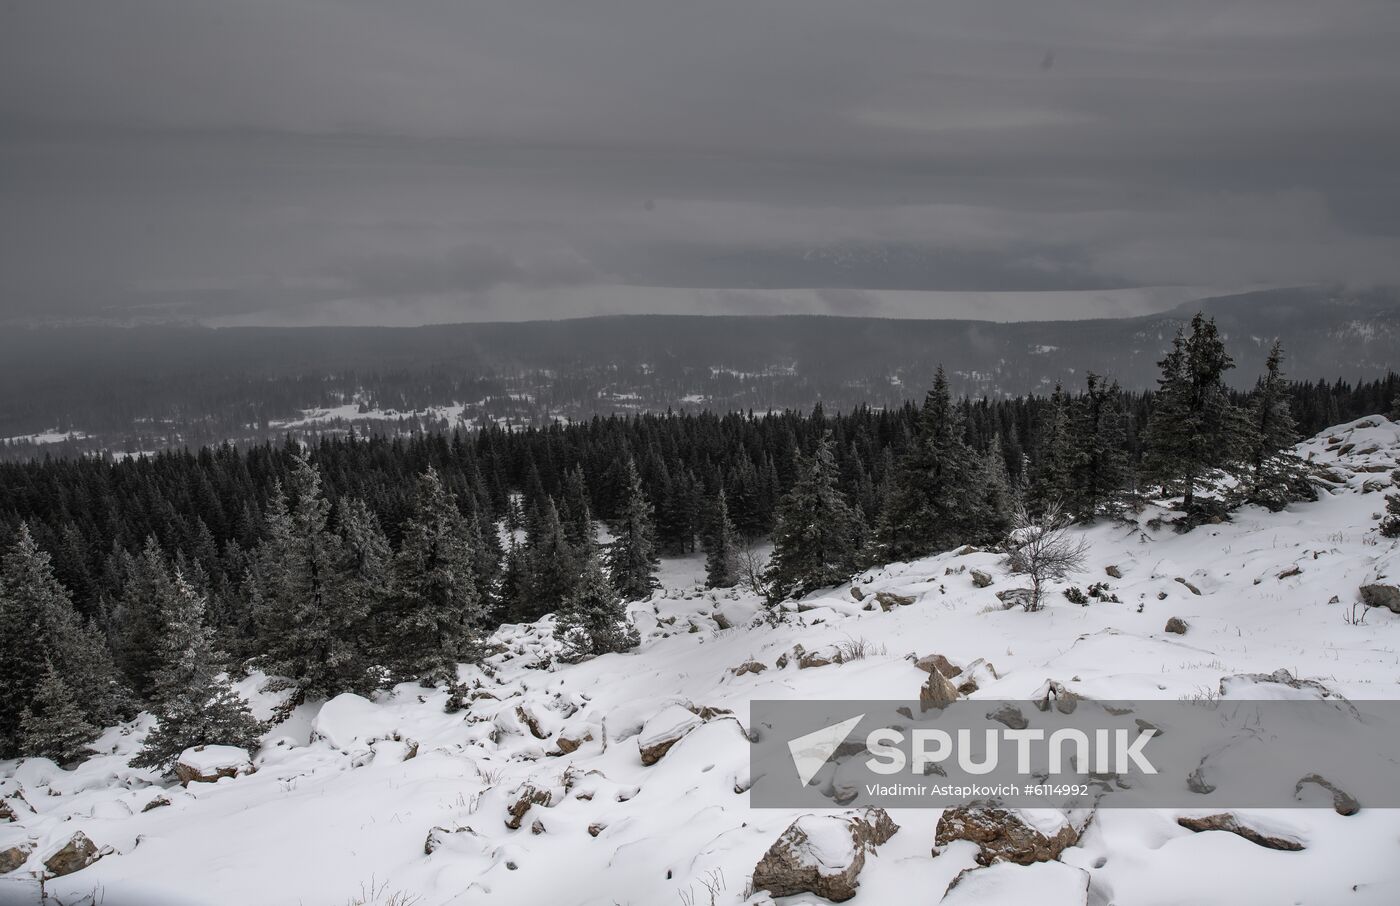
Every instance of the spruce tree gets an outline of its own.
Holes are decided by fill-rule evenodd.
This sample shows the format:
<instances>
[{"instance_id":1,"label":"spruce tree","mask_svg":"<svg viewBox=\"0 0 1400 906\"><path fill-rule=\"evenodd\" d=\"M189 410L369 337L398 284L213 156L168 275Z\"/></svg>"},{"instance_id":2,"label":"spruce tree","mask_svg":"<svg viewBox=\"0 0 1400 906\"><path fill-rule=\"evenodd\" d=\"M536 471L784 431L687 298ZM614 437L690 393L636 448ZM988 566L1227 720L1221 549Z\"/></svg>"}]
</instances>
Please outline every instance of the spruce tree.
<instances>
[{"instance_id":1,"label":"spruce tree","mask_svg":"<svg viewBox=\"0 0 1400 906\"><path fill-rule=\"evenodd\" d=\"M510 617L515 622L531 622L560 608L571 593L578 581L580 566L578 554L570 544L553 499L546 497L540 506L532 512L525 550L527 582L523 599L519 599Z\"/></svg>"},{"instance_id":2,"label":"spruce tree","mask_svg":"<svg viewBox=\"0 0 1400 906\"><path fill-rule=\"evenodd\" d=\"M227 745L253 750L262 728L250 713L248 705L219 670L221 657L214 647L211 628L206 623L206 601L179 572L174 577L175 593L168 600L163 619L165 631L160 649L161 667L155 672L152 712L158 721L132 764L138 767L151 767L169 771L184 749L200 745Z\"/></svg>"},{"instance_id":3,"label":"spruce tree","mask_svg":"<svg viewBox=\"0 0 1400 906\"><path fill-rule=\"evenodd\" d=\"M1080 521L1091 521L1102 509L1115 510L1114 502L1128 484L1127 427L1120 403L1121 391L1116 383L1108 384L1098 375L1091 372L1087 376L1085 393L1074 410L1071 425L1074 448L1070 473L1070 486L1063 502L1074 518Z\"/></svg>"},{"instance_id":4,"label":"spruce tree","mask_svg":"<svg viewBox=\"0 0 1400 906\"><path fill-rule=\"evenodd\" d=\"M20 719L20 748L26 755L50 758L61 765L80 760L87 751L86 747L97 735L96 729L87 721L78 705L68 684L55 668L51 661L45 660L42 674L31 701L25 706Z\"/></svg>"},{"instance_id":5,"label":"spruce tree","mask_svg":"<svg viewBox=\"0 0 1400 906\"><path fill-rule=\"evenodd\" d=\"M1071 433L1071 403L1062 386L1057 384L1046 406L1042 410L1038 441L1038 459L1031 478L1032 499L1037 511L1055 501L1063 501L1073 496L1075 485L1073 470L1075 445Z\"/></svg>"},{"instance_id":6,"label":"spruce tree","mask_svg":"<svg viewBox=\"0 0 1400 906\"><path fill-rule=\"evenodd\" d=\"M356 498L341 500L338 517L344 559L341 568L341 594L355 599L347 604L345 612L361 616L361 625L355 630L363 656L383 667L390 657L386 649L392 644L392 548L375 515L364 501Z\"/></svg>"},{"instance_id":7,"label":"spruce tree","mask_svg":"<svg viewBox=\"0 0 1400 906\"><path fill-rule=\"evenodd\" d=\"M1183 487L1184 509L1192 510L1196 483L1212 470L1236 466L1242 458L1244 421L1230 401L1223 374L1234 365L1221 340L1214 321L1199 313L1192 320L1190 337L1178 331L1171 350L1159 363L1161 373L1147 428L1145 466L1160 482L1177 482Z\"/></svg>"},{"instance_id":8,"label":"spruce tree","mask_svg":"<svg viewBox=\"0 0 1400 906\"><path fill-rule=\"evenodd\" d=\"M1276 487L1298 469L1295 458L1284 454L1297 440L1296 426L1291 408L1286 381L1281 373L1282 347L1280 342L1274 341L1267 359L1265 374L1259 378L1248 406L1247 457L1251 472L1251 497L1263 503L1281 506L1286 502L1287 492Z\"/></svg>"},{"instance_id":9,"label":"spruce tree","mask_svg":"<svg viewBox=\"0 0 1400 906\"><path fill-rule=\"evenodd\" d=\"M485 604L475 582L475 554L472 534L451 496L447 493L436 471L431 467L419 477L413 512L405 527L403 541L393 563L398 629L394 654L399 670L427 682L456 681L456 663L479 657L479 636L485 616Z\"/></svg>"},{"instance_id":10,"label":"spruce tree","mask_svg":"<svg viewBox=\"0 0 1400 906\"><path fill-rule=\"evenodd\" d=\"M148 537L141 553L131 562L126 580L118 599L115 617L117 631L114 645L117 663L131 687L142 700L148 699L152 691L153 675L159 664L159 651L164 630L163 609L168 598L173 592L173 582L164 552L153 535Z\"/></svg>"},{"instance_id":11,"label":"spruce tree","mask_svg":"<svg viewBox=\"0 0 1400 906\"><path fill-rule=\"evenodd\" d=\"M800 597L814 590L843 583L858 570L861 541L858 515L838 489L831 437L826 434L810 458L800 457L796 468L798 479L779 504L773 538L774 548L765 577L770 605L789 597Z\"/></svg>"},{"instance_id":12,"label":"spruce tree","mask_svg":"<svg viewBox=\"0 0 1400 906\"><path fill-rule=\"evenodd\" d=\"M612 525L614 540L608 545L606 560L609 576L615 590L625 601L647 599L658 584L654 577L659 565L659 559L651 505L646 496L635 463L629 459L625 467L622 508Z\"/></svg>"},{"instance_id":13,"label":"spruce tree","mask_svg":"<svg viewBox=\"0 0 1400 906\"><path fill-rule=\"evenodd\" d=\"M730 517L725 492L721 490L716 501L706 542L706 583L708 588L730 588L738 584L740 577L740 546L735 527Z\"/></svg>"},{"instance_id":14,"label":"spruce tree","mask_svg":"<svg viewBox=\"0 0 1400 906\"><path fill-rule=\"evenodd\" d=\"M625 607L612 586L604 575L597 555L592 555L588 559L574 588L556 615L554 634L565 646L560 660L575 662L591 656L627 650L638 645L638 633L629 623Z\"/></svg>"}]
</instances>

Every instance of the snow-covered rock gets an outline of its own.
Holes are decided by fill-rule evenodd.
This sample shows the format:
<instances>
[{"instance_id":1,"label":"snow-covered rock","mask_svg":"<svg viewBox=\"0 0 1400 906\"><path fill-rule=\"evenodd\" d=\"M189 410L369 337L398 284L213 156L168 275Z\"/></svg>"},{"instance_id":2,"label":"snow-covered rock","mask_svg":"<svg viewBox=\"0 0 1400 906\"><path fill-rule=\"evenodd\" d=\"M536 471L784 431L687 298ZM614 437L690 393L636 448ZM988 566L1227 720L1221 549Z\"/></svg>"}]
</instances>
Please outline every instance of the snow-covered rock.
<instances>
[{"instance_id":1,"label":"snow-covered rock","mask_svg":"<svg viewBox=\"0 0 1400 906\"><path fill-rule=\"evenodd\" d=\"M175 774L183 786L194 782L211 783L227 777L235 777L253 772L255 768L247 751L239 747L219 745L204 745L190 748L181 753L175 767Z\"/></svg>"},{"instance_id":2,"label":"snow-covered rock","mask_svg":"<svg viewBox=\"0 0 1400 906\"><path fill-rule=\"evenodd\" d=\"M934 847L945 847L954 841L965 840L975 843L979 849L976 859L979 864L988 865L998 862L1012 862L1023 865L1057 859L1066 848L1075 845L1092 814L1082 810L1068 812L1056 809L1009 809L987 804L975 804L946 809L938 821Z\"/></svg>"},{"instance_id":3,"label":"snow-covered rock","mask_svg":"<svg viewBox=\"0 0 1400 906\"><path fill-rule=\"evenodd\" d=\"M638 736L637 741L641 759L643 765L651 765L659 761L678 741L705 722L702 718L690 710L679 705L671 705L662 710L646 722Z\"/></svg>"},{"instance_id":4,"label":"snow-covered rock","mask_svg":"<svg viewBox=\"0 0 1400 906\"><path fill-rule=\"evenodd\" d=\"M806 815L795 820L769 848L754 870L752 883L755 890L766 890L777 898L803 893L812 893L834 902L842 902L855 896L867 855L889 840L900 829L883 809L868 809L863 812L850 812L843 815Z\"/></svg>"}]
</instances>

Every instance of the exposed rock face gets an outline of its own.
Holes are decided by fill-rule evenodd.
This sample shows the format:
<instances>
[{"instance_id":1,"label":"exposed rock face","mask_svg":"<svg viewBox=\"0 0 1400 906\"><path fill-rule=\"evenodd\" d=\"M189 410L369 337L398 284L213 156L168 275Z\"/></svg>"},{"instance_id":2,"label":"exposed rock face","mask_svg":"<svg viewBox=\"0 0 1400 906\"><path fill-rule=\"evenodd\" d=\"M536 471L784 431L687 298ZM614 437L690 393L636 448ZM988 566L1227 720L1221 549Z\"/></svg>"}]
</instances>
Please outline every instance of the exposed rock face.
<instances>
[{"instance_id":1,"label":"exposed rock face","mask_svg":"<svg viewBox=\"0 0 1400 906\"><path fill-rule=\"evenodd\" d=\"M920 707L922 713L933 709L941 710L958 699L959 695L957 688L941 673L935 670L929 674L928 679L920 690Z\"/></svg>"},{"instance_id":2,"label":"exposed rock face","mask_svg":"<svg viewBox=\"0 0 1400 906\"><path fill-rule=\"evenodd\" d=\"M1347 792L1339 788L1320 775L1316 774L1309 774L1299 780L1295 786L1295 798L1301 793L1305 786L1315 785L1331 793L1335 811L1342 816L1351 816L1356 814L1361 808L1359 801Z\"/></svg>"},{"instance_id":3,"label":"exposed rock face","mask_svg":"<svg viewBox=\"0 0 1400 906\"><path fill-rule=\"evenodd\" d=\"M1235 814L1227 812L1197 817L1178 817L1178 825L1196 832L1211 831L1222 831L1234 833L1255 844L1266 848L1285 851L1300 851L1305 848L1302 842L1276 832L1270 833L1254 827L1240 820Z\"/></svg>"},{"instance_id":4,"label":"exposed rock face","mask_svg":"<svg viewBox=\"0 0 1400 906\"><path fill-rule=\"evenodd\" d=\"M664 709L645 723L638 737L638 743L642 764L647 766L657 763L680 739L704 723L704 719L690 710L679 705L673 705Z\"/></svg>"},{"instance_id":5,"label":"exposed rock face","mask_svg":"<svg viewBox=\"0 0 1400 906\"><path fill-rule=\"evenodd\" d=\"M1089 814L1067 813L1056 810L1012 810L989 804L973 804L945 810L937 825L934 855L938 855L938 849L956 840L968 840L977 844L980 849L975 861L984 866L1000 862L1012 862L1023 865L1057 859L1064 849L1075 845L1088 822Z\"/></svg>"},{"instance_id":6,"label":"exposed rock face","mask_svg":"<svg viewBox=\"0 0 1400 906\"><path fill-rule=\"evenodd\" d=\"M980 588L985 588L991 585L993 580L991 575L984 571L976 569L970 570L970 576L975 587Z\"/></svg>"},{"instance_id":7,"label":"exposed rock face","mask_svg":"<svg viewBox=\"0 0 1400 906\"><path fill-rule=\"evenodd\" d=\"M767 665L761 662L751 660L731 669L731 673L736 676L740 676L748 674L757 674L767 670Z\"/></svg>"},{"instance_id":8,"label":"exposed rock face","mask_svg":"<svg viewBox=\"0 0 1400 906\"><path fill-rule=\"evenodd\" d=\"M31 842L24 842L0 850L0 875L6 874L19 868L26 862L34 847Z\"/></svg>"},{"instance_id":9,"label":"exposed rock face","mask_svg":"<svg viewBox=\"0 0 1400 906\"><path fill-rule=\"evenodd\" d=\"M593 737L590 729L585 729L577 731L562 731L556 739L556 745L562 753L567 754L574 752L585 742L592 741Z\"/></svg>"},{"instance_id":10,"label":"exposed rock face","mask_svg":"<svg viewBox=\"0 0 1400 906\"><path fill-rule=\"evenodd\" d=\"M1394 585L1378 584L1368 584L1360 587L1359 592L1362 600L1366 605L1374 607L1384 607L1396 613L1400 613L1400 588Z\"/></svg>"},{"instance_id":11,"label":"exposed rock face","mask_svg":"<svg viewBox=\"0 0 1400 906\"><path fill-rule=\"evenodd\" d=\"M872 853L899 830L883 809L874 808L842 815L805 815L793 822L770 848L756 866L753 877L753 889L768 891L774 898L810 893L835 902L842 902L855 896L859 883L858 878L864 867L867 853Z\"/></svg>"},{"instance_id":12,"label":"exposed rock face","mask_svg":"<svg viewBox=\"0 0 1400 906\"><path fill-rule=\"evenodd\" d=\"M530 784L525 784L518 790L518 797L515 803L508 807L505 826L513 830L519 828L526 813L535 805L539 805L547 807L552 804L553 794L551 790L538 788Z\"/></svg>"},{"instance_id":13,"label":"exposed rock face","mask_svg":"<svg viewBox=\"0 0 1400 906\"><path fill-rule=\"evenodd\" d=\"M915 661L915 666L919 669L929 673L936 672L949 679L955 678L963 673L962 668L955 666L944 656L940 654L931 654Z\"/></svg>"},{"instance_id":14,"label":"exposed rock face","mask_svg":"<svg viewBox=\"0 0 1400 906\"><path fill-rule=\"evenodd\" d=\"M1172 617L1166 622L1165 631L1169 633L1185 635L1189 627L1188 623L1180 618L1176 617Z\"/></svg>"},{"instance_id":15,"label":"exposed rock face","mask_svg":"<svg viewBox=\"0 0 1400 906\"><path fill-rule=\"evenodd\" d=\"M93 841L81 832L77 832L62 847L44 861L45 868L54 876L64 876L80 870L96 862L104 854Z\"/></svg>"},{"instance_id":16,"label":"exposed rock face","mask_svg":"<svg viewBox=\"0 0 1400 906\"><path fill-rule=\"evenodd\" d=\"M247 752L237 747L208 745L194 747L182 753L175 767L175 774L183 786L193 782L215 782L223 778L253 773L255 769Z\"/></svg>"}]
</instances>

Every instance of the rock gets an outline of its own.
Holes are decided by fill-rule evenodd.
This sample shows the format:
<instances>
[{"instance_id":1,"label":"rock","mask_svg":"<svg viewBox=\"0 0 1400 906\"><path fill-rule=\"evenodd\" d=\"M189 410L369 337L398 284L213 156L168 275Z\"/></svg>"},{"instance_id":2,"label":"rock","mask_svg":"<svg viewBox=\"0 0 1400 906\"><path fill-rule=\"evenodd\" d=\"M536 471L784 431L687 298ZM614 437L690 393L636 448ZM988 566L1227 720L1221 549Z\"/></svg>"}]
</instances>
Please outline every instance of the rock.
<instances>
[{"instance_id":1,"label":"rock","mask_svg":"<svg viewBox=\"0 0 1400 906\"><path fill-rule=\"evenodd\" d=\"M105 854L88 836L80 831L76 833L61 847L44 861L45 868L52 876L61 877L78 871L94 863Z\"/></svg>"},{"instance_id":2,"label":"rock","mask_svg":"<svg viewBox=\"0 0 1400 906\"><path fill-rule=\"evenodd\" d=\"M798 669L808 669L844 663L844 656L840 648L835 645L827 645L815 650L802 652L797 658Z\"/></svg>"},{"instance_id":3,"label":"rock","mask_svg":"<svg viewBox=\"0 0 1400 906\"><path fill-rule=\"evenodd\" d=\"M466 833L476 837L480 836L470 826L464 826L450 829L438 826L431 829L425 840L424 849L425 855L431 855L445 845L454 834Z\"/></svg>"},{"instance_id":4,"label":"rock","mask_svg":"<svg viewBox=\"0 0 1400 906\"><path fill-rule=\"evenodd\" d=\"M1014 730L1026 729L1030 725L1018 707L1007 703L996 710L987 714L988 719L996 721Z\"/></svg>"},{"instance_id":5,"label":"rock","mask_svg":"<svg viewBox=\"0 0 1400 906\"><path fill-rule=\"evenodd\" d=\"M863 601L866 596L862 589L858 586L852 586L850 592L854 600L859 601Z\"/></svg>"},{"instance_id":6,"label":"rock","mask_svg":"<svg viewBox=\"0 0 1400 906\"><path fill-rule=\"evenodd\" d=\"M515 803L508 807L505 825L512 830L519 828L526 813L535 805L550 806L554 800L552 790L536 788L533 784L526 783L517 791L518 795Z\"/></svg>"},{"instance_id":7,"label":"rock","mask_svg":"<svg viewBox=\"0 0 1400 906\"><path fill-rule=\"evenodd\" d=\"M959 695L958 689L941 673L935 670L929 674L928 679L920 689L920 706L921 712L937 709L941 710L958 699Z\"/></svg>"},{"instance_id":8,"label":"rock","mask_svg":"<svg viewBox=\"0 0 1400 906\"><path fill-rule=\"evenodd\" d=\"M1295 798L1299 797L1304 787L1310 785L1315 785L1331 793L1335 811L1342 816L1351 816L1356 814L1361 808L1359 801L1347 792L1339 788L1320 775L1316 774L1309 774L1299 780L1295 786Z\"/></svg>"},{"instance_id":9,"label":"rock","mask_svg":"<svg viewBox=\"0 0 1400 906\"><path fill-rule=\"evenodd\" d=\"M175 774L183 786L193 782L216 782L222 778L254 773L255 769L246 750L234 746L204 745L186 749L180 756L175 767Z\"/></svg>"},{"instance_id":10,"label":"rock","mask_svg":"<svg viewBox=\"0 0 1400 906\"><path fill-rule=\"evenodd\" d=\"M1383 479L1377 479L1374 478L1363 481L1361 488L1363 494L1384 491L1390 487L1390 481Z\"/></svg>"},{"instance_id":11,"label":"rock","mask_svg":"<svg viewBox=\"0 0 1400 906\"><path fill-rule=\"evenodd\" d=\"M757 674L767 670L767 665L754 660L749 660L739 666L730 669L730 673L735 676L740 676L748 674Z\"/></svg>"},{"instance_id":12,"label":"rock","mask_svg":"<svg viewBox=\"0 0 1400 906\"><path fill-rule=\"evenodd\" d=\"M979 548L972 545L964 545L964 546L956 550L952 554L952 556L957 557L979 552Z\"/></svg>"},{"instance_id":13,"label":"rock","mask_svg":"<svg viewBox=\"0 0 1400 906\"><path fill-rule=\"evenodd\" d=\"M23 842L0 850L0 875L6 874L19 868L26 862L34 847L33 842Z\"/></svg>"},{"instance_id":14,"label":"rock","mask_svg":"<svg viewBox=\"0 0 1400 906\"><path fill-rule=\"evenodd\" d=\"M1165 600L1168 596L1165 591L1159 591L1157 594L1157 600Z\"/></svg>"},{"instance_id":15,"label":"rock","mask_svg":"<svg viewBox=\"0 0 1400 906\"><path fill-rule=\"evenodd\" d=\"M585 728L581 731L561 732L556 739L556 745L563 754L569 754L576 751L583 743L594 740L590 729Z\"/></svg>"},{"instance_id":16,"label":"rock","mask_svg":"<svg viewBox=\"0 0 1400 906\"><path fill-rule=\"evenodd\" d=\"M875 594L875 599L883 611L890 611L896 606L907 606L915 603L916 598L912 596L901 595L886 591L882 591Z\"/></svg>"},{"instance_id":17,"label":"rock","mask_svg":"<svg viewBox=\"0 0 1400 906\"><path fill-rule=\"evenodd\" d=\"M588 825L587 831L589 835L596 838L607 826L605 823L596 823L596 822Z\"/></svg>"},{"instance_id":18,"label":"rock","mask_svg":"<svg viewBox=\"0 0 1400 906\"><path fill-rule=\"evenodd\" d=\"M150 811L159 808L168 806L172 803L170 799L162 795L158 795L152 799L141 809L142 813Z\"/></svg>"},{"instance_id":19,"label":"rock","mask_svg":"<svg viewBox=\"0 0 1400 906\"><path fill-rule=\"evenodd\" d=\"M1000 863L988 867L965 869L956 876L945 892L939 906L987 906L991 904L1034 904L1038 906L1087 906L1090 874L1084 869L1052 861L1035 863L1028 866Z\"/></svg>"},{"instance_id":20,"label":"rock","mask_svg":"<svg viewBox=\"0 0 1400 906\"><path fill-rule=\"evenodd\" d=\"M1176 577L1175 581L1183 585L1193 594L1198 596L1202 594L1200 590L1195 586L1182 577Z\"/></svg>"},{"instance_id":21,"label":"rock","mask_svg":"<svg viewBox=\"0 0 1400 906\"><path fill-rule=\"evenodd\" d=\"M1266 848L1285 851L1302 851L1305 847L1301 842L1288 836L1266 832L1242 822L1235 814L1226 812L1197 817L1180 817L1177 822L1180 826L1196 832L1213 831L1223 831L1236 834L1253 843Z\"/></svg>"},{"instance_id":22,"label":"rock","mask_svg":"<svg viewBox=\"0 0 1400 906\"><path fill-rule=\"evenodd\" d=\"M946 678L952 679L962 674L962 669L952 664L942 654L931 654L915 661L915 667L928 673L937 672Z\"/></svg>"},{"instance_id":23,"label":"rock","mask_svg":"<svg viewBox=\"0 0 1400 906\"><path fill-rule=\"evenodd\" d=\"M1190 625L1179 617L1172 617L1167 622L1165 628L1165 632L1182 635L1185 635Z\"/></svg>"},{"instance_id":24,"label":"rock","mask_svg":"<svg viewBox=\"0 0 1400 906\"><path fill-rule=\"evenodd\" d=\"M536 818L532 823L531 828L531 833L538 836L543 834L547 831L541 819Z\"/></svg>"},{"instance_id":25,"label":"rock","mask_svg":"<svg viewBox=\"0 0 1400 906\"><path fill-rule=\"evenodd\" d=\"M883 809L873 808L862 812L849 812L844 815L804 815L793 822L766 852L754 870L752 885L755 890L766 890L775 898L811 893L834 902L842 902L855 896L868 853L873 853L899 830Z\"/></svg>"},{"instance_id":26,"label":"rock","mask_svg":"<svg viewBox=\"0 0 1400 906\"><path fill-rule=\"evenodd\" d=\"M979 865L987 866L1000 862L1011 862L1023 865L1054 860L1067 848L1076 844L1090 817L1088 812L1067 812L1051 809L1006 809L987 802L945 809L936 828L934 856L938 855L938 849L956 840L968 840L978 845L979 853L975 858Z\"/></svg>"},{"instance_id":27,"label":"rock","mask_svg":"<svg viewBox=\"0 0 1400 906\"><path fill-rule=\"evenodd\" d=\"M1384 584L1370 584L1361 586L1359 592L1362 600L1366 605L1374 607L1384 607L1396 613L1400 613L1400 587Z\"/></svg>"},{"instance_id":28,"label":"rock","mask_svg":"<svg viewBox=\"0 0 1400 906\"><path fill-rule=\"evenodd\" d=\"M11 822L19 820L20 815L33 812L32 808L23 797L21 793L16 792L12 798L0 799L0 821Z\"/></svg>"},{"instance_id":29,"label":"rock","mask_svg":"<svg viewBox=\"0 0 1400 906\"><path fill-rule=\"evenodd\" d=\"M1330 604L1335 604L1340 603L1340 597L1337 595L1333 595L1328 602Z\"/></svg>"},{"instance_id":30,"label":"rock","mask_svg":"<svg viewBox=\"0 0 1400 906\"><path fill-rule=\"evenodd\" d=\"M1105 573L1110 577L1117 579L1121 579L1122 575L1118 566L1114 565L1105 566Z\"/></svg>"},{"instance_id":31,"label":"rock","mask_svg":"<svg viewBox=\"0 0 1400 906\"><path fill-rule=\"evenodd\" d=\"M1033 588L1013 588L1003 590L996 593L996 597L1004 604L1006 609L1019 606L1029 610L1035 600Z\"/></svg>"},{"instance_id":32,"label":"rock","mask_svg":"<svg viewBox=\"0 0 1400 906\"><path fill-rule=\"evenodd\" d=\"M1052 706L1059 712L1065 714L1071 713L1076 709L1079 696L1070 690L1058 681L1047 679L1034 695L1034 703L1041 712L1048 712Z\"/></svg>"},{"instance_id":33,"label":"rock","mask_svg":"<svg viewBox=\"0 0 1400 906\"><path fill-rule=\"evenodd\" d=\"M1277 579L1281 580L1292 577L1297 576L1302 574L1301 566L1295 565L1279 573Z\"/></svg>"},{"instance_id":34,"label":"rock","mask_svg":"<svg viewBox=\"0 0 1400 906\"><path fill-rule=\"evenodd\" d=\"M970 574L974 586L978 588L985 588L991 585L993 580L991 575L983 570L973 569Z\"/></svg>"},{"instance_id":35,"label":"rock","mask_svg":"<svg viewBox=\"0 0 1400 906\"><path fill-rule=\"evenodd\" d=\"M671 705L655 715L645 723L638 737L638 743L642 764L648 766L656 763L682 738L696 728L703 724L704 720L690 710L679 705Z\"/></svg>"},{"instance_id":36,"label":"rock","mask_svg":"<svg viewBox=\"0 0 1400 906\"><path fill-rule=\"evenodd\" d=\"M533 737L542 740L548 738L548 734L544 732L538 720L532 712L523 706L516 706L515 710L517 718L527 727Z\"/></svg>"}]
</instances>

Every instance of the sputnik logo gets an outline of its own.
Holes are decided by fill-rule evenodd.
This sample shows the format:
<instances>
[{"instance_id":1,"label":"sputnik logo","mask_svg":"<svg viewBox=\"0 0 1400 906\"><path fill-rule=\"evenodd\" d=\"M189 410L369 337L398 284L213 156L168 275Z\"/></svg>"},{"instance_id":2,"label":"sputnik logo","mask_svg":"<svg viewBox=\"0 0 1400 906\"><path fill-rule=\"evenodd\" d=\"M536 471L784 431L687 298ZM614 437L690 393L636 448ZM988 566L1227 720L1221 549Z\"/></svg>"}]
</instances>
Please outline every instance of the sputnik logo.
<instances>
[{"instance_id":1,"label":"sputnik logo","mask_svg":"<svg viewBox=\"0 0 1400 906\"><path fill-rule=\"evenodd\" d=\"M791 740L787 744L802 786L806 787L866 715L862 714Z\"/></svg>"}]
</instances>

